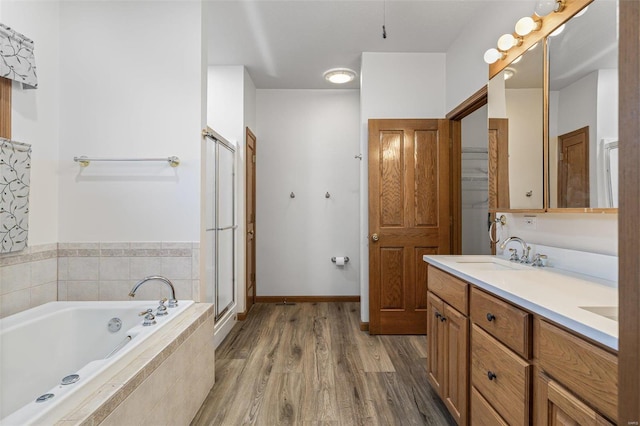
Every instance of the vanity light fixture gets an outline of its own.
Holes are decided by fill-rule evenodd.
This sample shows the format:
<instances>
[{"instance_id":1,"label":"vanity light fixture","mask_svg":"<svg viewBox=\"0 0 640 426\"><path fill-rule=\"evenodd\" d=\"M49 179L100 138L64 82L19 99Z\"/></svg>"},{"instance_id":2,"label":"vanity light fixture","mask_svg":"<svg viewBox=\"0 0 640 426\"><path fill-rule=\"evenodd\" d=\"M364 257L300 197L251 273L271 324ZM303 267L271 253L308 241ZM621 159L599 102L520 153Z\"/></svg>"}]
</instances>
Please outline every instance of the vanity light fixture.
<instances>
[{"instance_id":1,"label":"vanity light fixture","mask_svg":"<svg viewBox=\"0 0 640 426\"><path fill-rule=\"evenodd\" d=\"M332 83L337 84L344 84L353 81L356 76L356 72L350 69L344 68L335 68L326 71L323 75L326 80Z\"/></svg>"},{"instance_id":2,"label":"vanity light fixture","mask_svg":"<svg viewBox=\"0 0 640 426\"><path fill-rule=\"evenodd\" d=\"M519 56L510 63L512 64L516 64L522 60L523 56L521 55Z\"/></svg>"},{"instance_id":3,"label":"vanity light fixture","mask_svg":"<svg viewBox=\"0 0 640 426\"><path fill-rule=\"evenodd\" d=\"M575 15L573 16L576 17L576 18L584 15L587 11L589 7L590 6L586 6Z\"/></svg>"},{"instance_id":4,"label":"vanity light fixture","mask_svg":"<svg viewBox=\"0 0 640 426\"><path fill-rule=\"evenodd\" d=\"M503 34L498 40L497 49L493 48L486 51L484 57L485 63L492 64L507 57L506 52L515 46L521 45L525 37L531 33L541 29L543 17L551 13L557 13L564 10L567 0L537 0L534 13L531 17L524 17L517 21L514 34ZM559 30L556 35L563 30ZM530 50L533 49L535 45Z\"/></svg>"}]
</instances>

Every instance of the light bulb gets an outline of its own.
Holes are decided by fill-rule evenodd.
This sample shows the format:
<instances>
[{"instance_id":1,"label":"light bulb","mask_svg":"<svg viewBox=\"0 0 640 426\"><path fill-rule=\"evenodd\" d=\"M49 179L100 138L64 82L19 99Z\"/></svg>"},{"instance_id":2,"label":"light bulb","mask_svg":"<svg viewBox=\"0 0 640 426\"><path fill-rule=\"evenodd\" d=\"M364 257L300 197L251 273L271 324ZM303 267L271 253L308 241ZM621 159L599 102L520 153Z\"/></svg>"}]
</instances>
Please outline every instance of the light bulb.
<instances>
[{"instance_id":1,"label":"light bulb","mask_svg":"<svg viewBox=\"0 0 640 426\"><path fill-rule=\"evenodd\" d=\"M531 33L531 32L539 30L542 22L538 19L537 21L530 17L524 17L517 21L515 26L515 30L516 34L523 37Z\"/></svg>"},{"instance_id":2,"label":"light bulb","mask_svg":"<svg viewBox=\"0 0 640 426\"><path fill-rule=\"evenodd\" d=\"M510 63L512 64L516 64L520 62L522 60L523 56L521 55L519 56Z\"/></svg>"},{"instance_id":3,"label":"light bulb","mask_svg":"<svg viewBox=\"0 0 640 426\"><path fill-rule=\"evenodd\" d=\"M511 68L505 68L503 75L504 75L504 79L505 81L511 79L515 74L515 70Z\"/></svg>"},{"instance_id":4,"label":"light bulb","mask_svg":"<svg viewBox=\"0 0 640 426\"><path fill-rule=\"evenodd\" d=\"M543 17L555 11L557 4L556 0L538 0L535 9L535 14L540 17Z\"/></svg>"},{"instance_id":5,"label":"light bulb","mask_svg":"<svg viewBox=\"0 0 640 426\"><path fill-rule=\"evenodd\" d=\"M492 64L499 60L503 58L503 54L501 52L494 48L490 48L485 52L484 57L484 61L488 64Z\"/></svg>"},{"instance_id":6,"label":"light bulb","mask_svg":"<svg viewBox=\"0 0 640 426\"><path fill-rule=\"evenodd\" d=\"M519 44L519 39L518 39L511 34L504 34L499 38L497 43L498 49L503 51L507 51L518 44Z\"/></svg>"},{"instance_id":7,"label":"light bulb","mask_svg":"<svg viewBox=\"0 0 640 426\"><path fill-rule=\"evenodd\" d=\"M553 37L554 37L560 34L564 31L565 27L565 24L563 24L555 30L548 36Z\"/></svg>"},{"instance_id":8,"label":"light bulb","mask_svg":"<svg viewBox=\"0 0 640 426\"><path fill-rule=\"evenodd\" d=\"M581 11L577 13L574 17L576 17L576 18L581 16L585 14L587 11L589 7L590 6L585 6Z\"/></svg>"}]
</instances>

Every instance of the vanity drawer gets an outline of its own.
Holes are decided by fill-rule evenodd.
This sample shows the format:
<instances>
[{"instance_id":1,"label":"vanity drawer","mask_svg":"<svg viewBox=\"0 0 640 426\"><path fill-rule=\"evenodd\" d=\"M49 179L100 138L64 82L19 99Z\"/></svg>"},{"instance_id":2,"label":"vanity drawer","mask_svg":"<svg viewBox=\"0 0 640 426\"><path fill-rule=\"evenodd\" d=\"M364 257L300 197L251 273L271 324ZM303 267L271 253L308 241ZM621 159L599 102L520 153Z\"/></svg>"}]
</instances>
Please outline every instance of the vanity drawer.
<instances>
[{"instance_id":1,"label":"vanity drawer","mask_svg":"<svg viewBox=\"0 0 640 426\"><path fill-rule=\"evenodd\" d=\"M526 359L531 359L531 314L528 313L512 305L482 291L472 287L471 291L470 314L472 321L477 324L510 348Z\"/></svg>"},{"instance_id":2,"label":"vanity drawer","mask_svg":"<svg viewBox=\"0 0 640 426\"><path fill-rule=\"evenodd\" d=\"M618 378L618 360L616 356L572 334L544 321L539 321L538 332L536 336L537 346L536 355L539 359L539 364L542 370L606 416L613 420L617 420Z\"/></svg>"},{"instance_id":3,"label":"vanity drawer","mask_svg":"<svg viewBox=\"0 0 640 426\"><path fill-rule=\"evenodd\" d=\"M470 417L472 426L509 426L474 387L471 388L471 413Z\"/></svg>"},{"instance_id":4,"label":"vanity drawer","mask_svg":"<svg viewBox=\"0 0 640 426\"><path fill-rule=\"evenodd\" d=\"M471 351L472 364L471 369L471 383L506 422L513 425L529 424L530 414L531 365L525 361L505 346L474 324L472 328Z\"/></svg>"},{"instance_id":5,"label":"vanity drawer","mask_svg":"<svg viewBox=\"0 0 640 426\"><path fill-rule=\"evenodd\" d=\"M469 284L457 278L430 265L428 268L428 290L436 294L447 303L463 314L468 315L468 290Z\"/></svg>"}]
</instances>

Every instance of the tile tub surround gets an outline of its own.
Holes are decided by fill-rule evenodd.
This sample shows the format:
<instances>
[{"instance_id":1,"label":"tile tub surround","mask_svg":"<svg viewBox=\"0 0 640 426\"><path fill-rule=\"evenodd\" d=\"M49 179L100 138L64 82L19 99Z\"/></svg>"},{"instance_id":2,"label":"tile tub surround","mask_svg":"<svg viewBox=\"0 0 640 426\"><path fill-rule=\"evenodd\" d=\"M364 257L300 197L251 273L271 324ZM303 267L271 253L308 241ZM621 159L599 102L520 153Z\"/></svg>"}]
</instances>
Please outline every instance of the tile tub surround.
<instances>
[{"instance_id":1,"label":"tile tub surround","mask_svg":"<svg viewBox=\"0 0 640 426\"><path fill-rule=\"evenodd\" d=\"M53 243L30 247L18 253L0 254L0 317L8 316L45 303L57 300L57 244Z\"/></svg>"},{"instance_id":2,"label":"tile tub surround","mask_svg":"<svg viewBox=\"0 0 640 426\"><path fill-rule=\"evenodd\" d=\"M124 300L129 300L128 293L136 282L149 275L164 275L174 283L177 299L199 300L199 242L97 242L95 243L58 243L58 300L62 301ZM149 282L140 288L136 295L136 299L143 300L161 299L169 294L166 286L160 282Z\"/></svg>"},{"instance_id":3,"label":"tile tub surround","mask_svg":"<svg viewBox=\"0 0 640 426\"><path fill-rule=\"evenodd\" d=\"M214 384L215 376L215 350L213 344L213 329L214 323L213 304L196 303L192 306L175 321L143 343L133 355L122 362L119 369L97 390L77 397L66 404L66 413L51 419L53 424L60 426L77 425L170 424L189 424Z\"/></svg>"}]
</instances>

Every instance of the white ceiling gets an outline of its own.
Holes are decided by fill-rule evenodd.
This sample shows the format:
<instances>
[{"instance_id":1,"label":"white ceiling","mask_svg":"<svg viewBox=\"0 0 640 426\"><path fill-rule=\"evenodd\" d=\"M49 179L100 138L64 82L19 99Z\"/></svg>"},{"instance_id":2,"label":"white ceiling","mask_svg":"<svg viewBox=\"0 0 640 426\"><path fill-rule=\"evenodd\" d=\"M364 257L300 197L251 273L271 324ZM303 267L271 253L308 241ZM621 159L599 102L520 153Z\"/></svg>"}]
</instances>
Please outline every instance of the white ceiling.
<instances>
[{"instance_id":1,"label":"white ceiling","mask_svg":"<svg viewBox=\"0 0 640 426\"><path fill-rule=\"evenodd\" d=\"M360 72L360 57L362 52L446 52L466 24L485 7L496 4L497 0L389 0L385 2L373 0L216 0L204 3L208 36L208 65L245 65L258 89L294 89L359 88L359 80L338 87L323 80L323 72L330 68L345 67ZM385 6L387 39L381 38Z\"/></svg>"}]
</instances>

